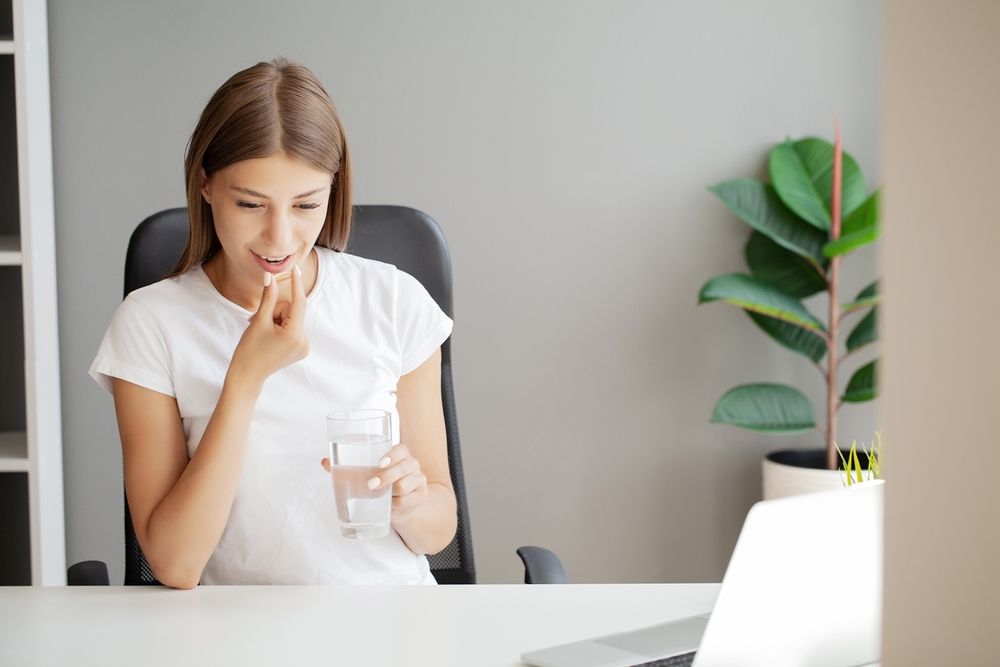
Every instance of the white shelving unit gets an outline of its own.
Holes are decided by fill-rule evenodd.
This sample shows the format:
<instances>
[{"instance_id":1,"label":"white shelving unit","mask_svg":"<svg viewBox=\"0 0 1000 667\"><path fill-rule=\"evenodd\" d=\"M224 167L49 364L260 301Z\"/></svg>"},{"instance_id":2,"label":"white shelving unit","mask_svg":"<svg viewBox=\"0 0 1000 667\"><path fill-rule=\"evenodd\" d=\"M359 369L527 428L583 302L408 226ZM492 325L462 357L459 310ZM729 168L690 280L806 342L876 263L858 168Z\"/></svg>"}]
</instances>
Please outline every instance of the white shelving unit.
<instances>
[{"instance_id":1,"label":"white shelving unit","mask_svg":"<svg viewBox=\"0 0 1000 667\"><path fill-rule=\"evenodd\" d=\"M22 263L22 257L20 249L20 239L16 236L9 235L7 236L0 236L0 266L20 266Z\"/></svg>"},{"instance_id":2,"label":"white shelving unit","mask_svg":"<svg viewBox=\"0 0 1000 667\"><path fill-rule=\"evenodd\" d=\"M0 472L29 472L29 461L27 455L27 440L25 432L1 432L0 437Z\"/></svg>"},{"instance_id":3,"label":"white shelving unit","mask_svg":"<svg viewBox=\"0 0 1000 667\"><path fill-rule=\"evenodd\" d=\"M58 339L48 55L47 9L45 0L0 0L0 105L8 105L0 113L2 137L17 137L13 146L0 142L0 182L16 188L16 220L0 220L0 270L5 286L20 282L20 294L12 287L3 292L3 307L8 325L21 324L24 344L0 346L0 355L19 356L2 360L9 372L0 378L3 398L8 402L0 426L0 491L3 495L0 558L5 564L21 562L27 552L31 581L10 581L9 573L0 573L5 582L38 585L64 585L66 580ZM8 405L11 396L23 397L23 408ZM11 377L10 368L18 369L23 360L23 387L18 373ZM20 313L9 303L20 297Z\"/></svg>"}]
</instances>

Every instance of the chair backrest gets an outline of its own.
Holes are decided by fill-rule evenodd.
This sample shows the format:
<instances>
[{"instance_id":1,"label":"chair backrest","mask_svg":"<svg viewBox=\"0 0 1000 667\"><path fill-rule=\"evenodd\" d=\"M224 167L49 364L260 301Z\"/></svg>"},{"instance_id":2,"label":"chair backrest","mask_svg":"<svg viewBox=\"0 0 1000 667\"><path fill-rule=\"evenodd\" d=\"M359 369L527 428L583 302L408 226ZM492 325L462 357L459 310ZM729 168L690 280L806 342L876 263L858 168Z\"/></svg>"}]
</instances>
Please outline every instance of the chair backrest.
<instances>
[{"instance_id":1,"label":"chair backrest","mask_svg":"<svg viewBox=\"0 0 1000 667\"><path fill-rule=\"evenodd\" d=\"M347 253L392 264L418 279L448 316L453 318L451 259L444 236L436 222L424 213L408 207L376 205L355 207ZM432 572L440 584L472 584L476 582L452 379L450 337L442 346L441 386L450 470L458 505L458 528L455 539L441 552L429 557ZM126 255L124 294L158 281L174 267L183 250L189 234L187 211L182 207L156 213L143 221L132 234ZM125 585L158 584L142 552L134 532L126 498L125 503Z\"/></svg>"}]
</instances>

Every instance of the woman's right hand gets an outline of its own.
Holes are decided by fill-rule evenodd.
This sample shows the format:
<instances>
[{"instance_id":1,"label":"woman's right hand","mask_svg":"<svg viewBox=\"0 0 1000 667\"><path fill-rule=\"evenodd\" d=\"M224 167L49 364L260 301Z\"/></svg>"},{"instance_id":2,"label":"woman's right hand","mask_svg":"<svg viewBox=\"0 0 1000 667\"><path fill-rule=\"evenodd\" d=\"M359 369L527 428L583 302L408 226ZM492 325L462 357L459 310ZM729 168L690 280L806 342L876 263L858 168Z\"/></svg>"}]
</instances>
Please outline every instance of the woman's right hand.
<instances>
[{"instance_id":1,"label":"woman's right hand","mask_svg":"<svg viewBox=\"0 0 1000 667\"><path fill-rule=\"evenodd\" d=\"M279 287L276 280L272 279L269 286L263 288L263 294L257 311L252 317L233 354L229 369L230 373L237 372L253 381L261 384L273 373L306 357L309 352L309 343L306 337L304 323L306 311L306 300L300 269L296 266L291 273L291 302L284 301L278 304Z\"/></svg>"}]
</instances>

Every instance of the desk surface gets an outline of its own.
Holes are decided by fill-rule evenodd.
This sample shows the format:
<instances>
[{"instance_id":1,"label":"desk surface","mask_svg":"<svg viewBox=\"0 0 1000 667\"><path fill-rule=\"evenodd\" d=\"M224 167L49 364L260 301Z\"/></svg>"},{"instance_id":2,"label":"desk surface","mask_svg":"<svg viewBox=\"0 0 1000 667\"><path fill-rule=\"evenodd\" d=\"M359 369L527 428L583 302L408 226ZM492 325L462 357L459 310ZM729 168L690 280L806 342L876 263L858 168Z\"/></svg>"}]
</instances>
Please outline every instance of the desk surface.
<instances>
[{"instance_id":1,"label":"desk surface","mask_svg":"<svg viewBox=\"0 0 1000 667\"><path fill-rule=\"evenodd\" d=\"M400 587L278 586L201 587L188 591L151 587L28 587L0 588L0 665L260 665L407 665L516 666L523 651L644 626L711 610L718 593L719 584L644 584L539 586L511 585Z\"/></svg>"}]
</instances>

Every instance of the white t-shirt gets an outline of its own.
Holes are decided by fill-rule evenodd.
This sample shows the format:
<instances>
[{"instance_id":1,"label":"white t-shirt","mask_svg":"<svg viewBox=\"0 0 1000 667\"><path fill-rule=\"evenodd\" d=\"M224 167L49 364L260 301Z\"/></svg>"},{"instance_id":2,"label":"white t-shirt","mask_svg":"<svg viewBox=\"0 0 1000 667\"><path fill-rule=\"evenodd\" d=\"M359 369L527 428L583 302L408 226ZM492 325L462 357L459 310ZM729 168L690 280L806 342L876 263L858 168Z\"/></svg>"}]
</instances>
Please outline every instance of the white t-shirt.
<instances>
[{"instance_id":1,"label":"white t-shirt","mask_svg":"<svg viewBox=\"0 0 1000 667\"><path fill-rule=\"evenodd\" d=\"M394 530L385 538L353 540L340 535L330 476L319 464L327 454L326 415L336 409L381 408L392 413L393 444L399 443L399 417L396 407L397 380L422 364L451 334L452 322L415 278L391 265L318 247L318 277L307 301L305 328L311 346L308 357L269 376L253 412L246 456L228 523L203 573L200 584L330 584L435 583L425 556L413 554ZM230 360L252 313L225 298L215 288L199 265L183 274L134 291L119 305L88 372L109 393L113 376L177 398L189 455L194 454L218 400Z\"/></svg>"}]
</instances>

